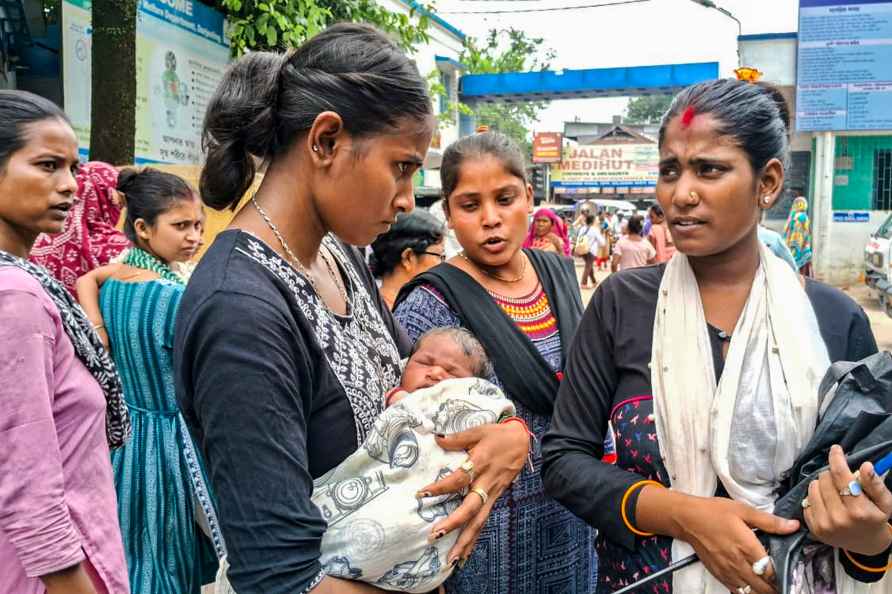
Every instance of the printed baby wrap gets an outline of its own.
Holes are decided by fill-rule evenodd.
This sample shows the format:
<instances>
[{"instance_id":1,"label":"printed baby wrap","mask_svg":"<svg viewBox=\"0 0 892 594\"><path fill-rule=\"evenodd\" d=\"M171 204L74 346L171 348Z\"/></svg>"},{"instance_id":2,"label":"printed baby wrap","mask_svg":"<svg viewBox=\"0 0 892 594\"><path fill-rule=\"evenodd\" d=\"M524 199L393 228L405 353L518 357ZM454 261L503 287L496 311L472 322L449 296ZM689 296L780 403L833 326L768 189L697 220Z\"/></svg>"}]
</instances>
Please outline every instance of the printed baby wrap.
<instances>
[{"instance_id":1,"label":"printed baby wrap","mask_svg":"<svg viewBox=\"0 0 892 594\"><path fill-rule=\"evenodd\" d=\"M414 496L422 488L458 468L467 458L466 452L447 452L437 445L433 435L457 433L513 415L516 409L498 387L482 379L464 378L443 381L435 386L412 393L380 415L362 446L335 468L316 480L312 499L329 525L321 544L321 562L327 575L366 582L383 589L419 593L431 591L447 579L452 571L446 557L460 535L455 530L434 543L427 542L432 526L457 508L464 495L454 494L420 500ZM225 570L220 571L217 584L217 594L233 592L225 582Z\"/></svg>"}]
</instances>

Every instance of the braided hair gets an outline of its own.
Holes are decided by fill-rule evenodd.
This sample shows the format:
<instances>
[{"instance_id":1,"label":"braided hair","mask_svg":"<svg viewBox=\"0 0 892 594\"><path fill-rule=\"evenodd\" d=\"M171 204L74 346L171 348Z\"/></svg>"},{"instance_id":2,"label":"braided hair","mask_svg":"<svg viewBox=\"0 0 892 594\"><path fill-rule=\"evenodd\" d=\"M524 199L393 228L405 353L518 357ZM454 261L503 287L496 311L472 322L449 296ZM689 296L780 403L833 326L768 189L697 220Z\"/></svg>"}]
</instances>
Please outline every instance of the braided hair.
<instances>
[{"instance_id":1,"label":"braided hair","mask_svg":"<svg viewBox=\"0 0 892 594\"><path fill-rule=\"evenodd\" d=\"M205 116L202 140L207 159L199 182L203 201L214 209L235 208L253 181L258 162L269 162L288 150L301 135L309 130L320 112L331 111L341 115L346 132L357 138L373 136L397 127L404 118L424 119L432 113L432 105L425 82L414 63L385 35L368 24L340 23L332 26L289 53L252 52L242 57L228 69L210 102Z\"/></svg>"}]
</instances>

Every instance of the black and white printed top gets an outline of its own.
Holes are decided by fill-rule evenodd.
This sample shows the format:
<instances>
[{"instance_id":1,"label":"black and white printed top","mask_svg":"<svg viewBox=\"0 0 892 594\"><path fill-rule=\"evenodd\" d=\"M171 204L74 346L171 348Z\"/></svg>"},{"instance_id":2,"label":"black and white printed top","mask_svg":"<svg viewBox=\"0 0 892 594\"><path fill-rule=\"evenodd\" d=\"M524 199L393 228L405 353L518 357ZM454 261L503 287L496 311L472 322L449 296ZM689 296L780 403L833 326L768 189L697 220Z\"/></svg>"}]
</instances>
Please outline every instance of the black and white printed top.
<instances>
[{"instance_id":1,"label":"black and white printed top","mask_svg":"<svg viewBox=\"0 0 892 594\"><path fill-rule=\"evenodd\" d=\"M313 480L336 466L357 449L383 409L383 394L400 382L399 359L409 343L384 304L359 253L329 237L323 241L335 256L347 284L350 308L347 316L337 316L324 306L308 281L266 244L244 231L230 230L219 235L194 272L180 305L174 349L177 395L190 431L205 454L228 550L230 583L241 594L308 591L324 577L319 561L320 542L327 525L310 499Z\"/></svg>"}]
</instances>

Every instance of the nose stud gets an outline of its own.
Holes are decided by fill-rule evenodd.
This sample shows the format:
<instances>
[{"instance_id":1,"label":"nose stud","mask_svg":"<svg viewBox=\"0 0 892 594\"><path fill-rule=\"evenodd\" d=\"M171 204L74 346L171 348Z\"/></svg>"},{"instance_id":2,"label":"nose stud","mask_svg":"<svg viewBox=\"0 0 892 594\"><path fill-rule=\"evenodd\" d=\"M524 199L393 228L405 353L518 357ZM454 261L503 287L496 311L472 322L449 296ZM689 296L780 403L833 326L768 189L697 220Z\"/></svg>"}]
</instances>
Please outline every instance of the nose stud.
<instances>
[{"instance_id":1,"label":"nose stud","mask_svg":"<svg viewBox=\"0 0 892 594\"><path fill-rule=\"evenodd\" d=\"M701 201L698 193L694 191L690 191L689 193L689 197L693 200L697 201Z\"/></svg>"}]
</instances>

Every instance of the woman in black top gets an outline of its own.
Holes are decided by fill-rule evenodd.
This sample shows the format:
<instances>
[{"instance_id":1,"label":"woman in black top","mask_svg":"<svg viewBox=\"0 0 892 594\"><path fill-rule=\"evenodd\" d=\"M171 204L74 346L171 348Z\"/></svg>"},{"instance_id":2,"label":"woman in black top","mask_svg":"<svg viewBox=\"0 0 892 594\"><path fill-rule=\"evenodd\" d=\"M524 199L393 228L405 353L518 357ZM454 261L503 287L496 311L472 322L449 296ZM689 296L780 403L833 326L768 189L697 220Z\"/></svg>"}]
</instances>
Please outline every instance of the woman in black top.
<instances>
[{"instance_id":1,"label":"woman in black top","mask_svg":"<svg viewBox=\"0 0 892 594\"><path fill-rule=\"evenodd\" d=\"M804 284L758 244L756 228L761 210L770 208L781 192L789 149L786 106L773 89L734 81L715 81L688 88L675 99L660 132L660 176L656 192L680 254L666 265L618 272L602 284L583 317L556 403L551 429L543 440L545 485L549 493L599 530L599 592L612 592L666 566L689 544L704 563L642 592L730 592L768 594L774 589L771 569L759 576L752 566L767 554L750 529L786 534L798 530L798 522L779 519L743 501L762 501L761 509L771 509L771 488L779 479L775 462L795 454L816 412L817 390L810 390L833 360L858 360L877 351L864 311L841 292L809 279ZM805 510L808 526L820 540L848 553L838 555L844 572L860 582L881 578L892 536L886 522L892 510L892 495L866 464L862 469L868 497L840 496L851 476L840 452L830 454L833 472L816 481L808 499L824 503ZM615 467L599 461L608 424L612 422L618 458ZM689 364L705 356L702 375L713 379L711 389L700 390L698 370ZM665 331L685 327L694 320L690 333ZM837 522L828 530L829 507ZM690 422L676 432L675 419ZM864 572L855 563L881 572ZM803 323L788 330L792 318Z\"/></svg>"},{"instance_id":2,"label":"woman in black top","mask_svg":"<svg viewBox=\"0 0 892 594\"><path fill-rule=\"evenodd\" d=\"M267 166L260 189L215 242L194 272L180 306L174 350L177 391L188 426L206 455L228 553L230 583L239 593L376 592L374 587L329 576L319 562L320 540L330 527L310 499L314 479L336 466L359 446L384 406L383 394L399 382L399 360L407 347L361 260L349 245L367 245L414 205L412 177L424 159L434 126L426 85L413 63L385 36L369 26L345 24L333 26L290 54L250 53L230 68L208 107L203 138L208 157L201 178L202 199L217 210L236 206L253 181L256 158ZM520 423L487 426L438 440L444 448L470 450L471 471L457 470L418 495L438 495L471 486L496 499L517 474L526 457L530 439ZM431 534L449 532L468 524L449 556L453 564L468 555L492 504L472 491L455 513L431 526ZM355 530L356 546L372 555L388 535L371 520ZM341 494L345 515L371 493L352 484Z\"/></svg>"}]
</instances>

